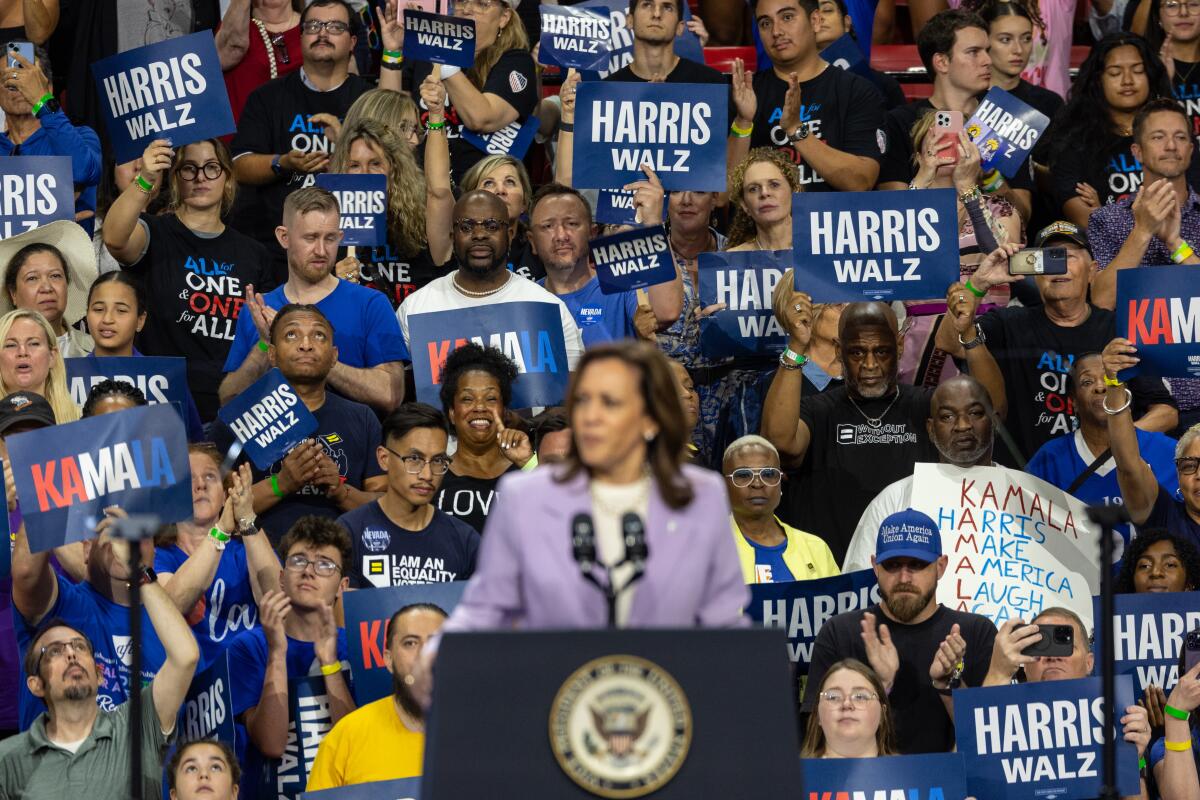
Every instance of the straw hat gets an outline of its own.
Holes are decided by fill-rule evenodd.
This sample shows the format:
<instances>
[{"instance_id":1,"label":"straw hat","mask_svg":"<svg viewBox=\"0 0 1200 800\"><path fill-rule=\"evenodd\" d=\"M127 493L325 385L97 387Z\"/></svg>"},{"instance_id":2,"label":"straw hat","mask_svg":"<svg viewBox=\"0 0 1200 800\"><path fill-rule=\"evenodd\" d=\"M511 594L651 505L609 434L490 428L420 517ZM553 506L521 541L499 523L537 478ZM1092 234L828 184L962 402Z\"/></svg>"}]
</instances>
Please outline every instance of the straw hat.
<instances>
[{"instance_id":1,"label":"straw hat","mask_svg":"<svg viewBox=\"0 0 1200 800\"><path fill-rule=\"evenodd\" d=\"M7 276L8 267L15 254L25 246L36 243L50 244L60 251L67 263L68 280L67 303L63 319L65 324L72 325L86 315L88 293L99 272L96 254L91 239L83 228L73 221L58 220L0 241L0 287ZM8 292L0 288L0 314L7 313L15 308Z\"/></svg>"}]
</instances>

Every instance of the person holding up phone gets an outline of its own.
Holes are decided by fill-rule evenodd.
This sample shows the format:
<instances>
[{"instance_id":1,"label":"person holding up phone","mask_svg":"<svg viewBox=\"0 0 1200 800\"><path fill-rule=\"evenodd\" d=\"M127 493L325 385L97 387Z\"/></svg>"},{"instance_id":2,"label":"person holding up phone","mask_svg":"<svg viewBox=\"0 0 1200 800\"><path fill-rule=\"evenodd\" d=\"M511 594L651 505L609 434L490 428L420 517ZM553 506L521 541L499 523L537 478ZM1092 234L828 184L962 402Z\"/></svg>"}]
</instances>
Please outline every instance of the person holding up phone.
<instances>
[{"instance_id":1,"label":"person holding up phone","mask_svg":"<svg viewBox=\"0 0 1200 800\"><path fill-rule=\"evenodd\" d=\"M1200 712L1196 712L1200 704L1200 627L1186 634L1179 658L1179 678L1164 707L1164 736L1155 742L1146 757L1156 780L1162 800L1194 800L1200 796Z\"/></svg>"}]
</instances>

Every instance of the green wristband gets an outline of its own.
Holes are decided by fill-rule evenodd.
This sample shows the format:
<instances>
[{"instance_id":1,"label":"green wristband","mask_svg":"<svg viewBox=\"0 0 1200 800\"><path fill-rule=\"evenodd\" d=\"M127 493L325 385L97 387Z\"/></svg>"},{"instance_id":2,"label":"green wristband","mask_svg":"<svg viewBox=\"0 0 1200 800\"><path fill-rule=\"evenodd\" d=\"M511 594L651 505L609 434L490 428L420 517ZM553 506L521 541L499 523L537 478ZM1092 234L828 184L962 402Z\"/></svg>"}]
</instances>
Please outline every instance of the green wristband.
<instances>
[{"instance_id":1,"label":"green wristband","mask_svg":"<svg viewBox=\"0 0 1200 800\"><path fill-rule=\"evenodd\" d=\"M134 182L140 190L149 195L154 189L154 184L147 180L139 173L134 177Z\"/></svg>"},{"instance_id":2,"label":"green wristband","mask_svg":"<svg viewBox=\"0 0 1200 800\"><path fill-rule=\"evenodd\" d=\"M270 483L273 493L276 497L283 498L286 496L279 486L277 475L271 475L270 479Z\"/></svg>"},{"instance_id":3,"label":"green wristband","mask_svg":"<svg viewBox=\"0 0 1200 800\"><path fill-rule=\"evenodd\" d=\"M403 56L402 51L398 50L382 50L382 55L387 57L398 58L402 58Z\"/></svg>"},{"instance_id":4,"label":"green wristband","mask_svg":"<svg viewBox=\"0 0 1200 800\"><path fill-rule=\"evenodd\" d=\"M1187 721L1190 717L1190 713L1173 707L1169 705L1164 705L1164 713L1179 720Z\"/></svg>"},{"instance_id":5,"label":"green wristband","mask_svg":"<svg viewBox=\"0 0 1200 800\"><path fill-rule=\"evenodd\" d=\"M40 98L37 102L32 105L31 110L31 115L36 117L37 115L46 103L54 98L53 93L48 92Z\"/></svg>"},{"instance_id":6,"label":"green wristband","mask_svg":"<svg viewBox=\"0 0 1200 800\"><path fill-rule=\"evenodd\" d=\"M983 298L987 294L986 290L980 290L973 286L969 278L965 283L965 288L977 298Z\"/></svg>"},{"instance_id":7,"label":"green wristband","mask_svg":"<svg viewBox=\"0 0 1200 800\"><path fill-rule=\"evenodd\" d=\"M1147 762L1144 756L1139 758L1139 770L1144 772L1147 768Z\"/></svg>"},{"instance_id":8,"label":"green wristband","mask_svg":"<svg viewBox=\"0 0 1200 800\"><path fill-rule=\"evenodd\" d=\"M232 537L228 534L220 530L218 527L215 526L210 529L209 534L210 537L222 543L226 543L230 541Z\"/></svg>"},{"instance_id":9,"label":"green wristband","mask_svg":"<svg viewBox=\"0 0 1200 800\"><path fill-rule=\"evenodd\" d=\"M265 341L260 340L257 345L258 349L265 353L269 351L269 344Z\"/></svg>"}]
</instances>

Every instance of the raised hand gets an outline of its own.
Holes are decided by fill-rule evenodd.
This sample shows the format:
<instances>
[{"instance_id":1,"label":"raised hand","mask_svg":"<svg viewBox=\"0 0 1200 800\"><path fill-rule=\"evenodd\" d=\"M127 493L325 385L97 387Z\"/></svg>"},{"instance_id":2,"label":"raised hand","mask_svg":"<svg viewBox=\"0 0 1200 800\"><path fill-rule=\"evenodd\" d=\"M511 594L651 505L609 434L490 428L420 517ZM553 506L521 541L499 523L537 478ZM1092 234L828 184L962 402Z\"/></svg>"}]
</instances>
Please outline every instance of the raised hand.
<instances>
[{"instance_id":1,"label":"raised hand","mask_svg":"<svg viewBox=\"0 0 1200 800\"><path fill-rule=\"evenodd\" d=\"M504 424L500 414L493 408L493 417L496 425L497 435L497 442L504 457L519 467L523 467L533 456L533 448L528 436L521 430L514 428L507 428Z\"/></svg>"},{"instance_id":2,"label":"raised hand","mask_svg":"<svg viewBox=\"0 0 1200 800\"><path fill-rule=\"evenodd\" d=\"M753 122L757 111L757 97L753 88L753 75L750 71L745 69L743 60L738 58L733 61L732 74L732 86L734 103L738 121L744 123L749 124Z\"/></svg>"},{"instance_id":3,"label":"raised hand","mask_svg":"<svg viewBox=\"0 0 1200 800\"><path fill-rule=\"evenodd\" d=\"M863 615L861 625L863 641L866 649L868 661L884 685L886 690L890 692L899 668L899 656L886 624L879 624L877 630L875 614L868 612Z\"/></svg>"},{"instance_id":4,"label":"raised hand","mask_svg":"<svg viewBox=\"0 0 1200 800\"><path fill-rule=\"evenodd\" d=\"M260 620L268 646L269 652L281 653L286 651L288 646L285 625L285 621L291 610L291 599L281 591L272 590L264 593L259 604Z\"/></svg>"},{"instance_id":5,"label":"raised hand","mask_svg":"<svg viewBox=\"0 0 1200 800\"><path fill-rule=\"evenodd\" d=\"M808 294L794 289L793 269L788 269L775 287L772 298L772 305L775 316L780 325L789 335L789 348L801 355L805 354L811 341L813 317L813 306L811 298Z\"/></svg>"},{"instance_id":6,"label":"raised hand","mask_svg":"<svg viewBox=\"0 0 1200 800\"><path fill-rule=\"evenodd\" d=\"M158 139L151 142L144 151L141 160L140 174L144 180L156 186L165 173L171 169L174 157L174 152L166 139Z\"/></svg>"},{"instance_id":7,"label":"raised hand","mask_svg":"<svg viewBox=\"0 0 1200 800\"><path fill-rule=\"evenodd\" d=\"M623 186L624 191L634 191L633 202L636 223L646 225L656 225L662 220L663 207L665 199L665 194L660 180L649 164L643 164L641 168L647 177L646 179L632 182Z\"/></svg>"},{"instance_id":8,"label":"raised hand","mask_svg":"<svg viewBox=\"0 0 1200 800\"><path fill-rule=\"evenodd\" d=\"M929 672L931 680L935 683L949 680L955 671L961 672L961 666L965 657L966 643L960 632L959 624L954 624L950 632L940 645L930 665Z\"/></svg>"}]
</instances>

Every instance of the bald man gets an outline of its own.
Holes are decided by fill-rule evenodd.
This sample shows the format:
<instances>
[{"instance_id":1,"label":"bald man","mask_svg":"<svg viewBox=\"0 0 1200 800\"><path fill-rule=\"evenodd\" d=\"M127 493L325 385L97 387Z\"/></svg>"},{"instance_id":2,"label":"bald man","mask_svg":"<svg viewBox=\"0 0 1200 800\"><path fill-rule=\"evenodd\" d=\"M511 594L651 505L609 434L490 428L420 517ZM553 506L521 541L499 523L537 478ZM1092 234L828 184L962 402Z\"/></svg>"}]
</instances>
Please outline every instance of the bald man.
<instances>
[{"instance_id":1,"label":"bald man","mask_svg":"<svg viewBox=\"0 0 1200 800\"><path fill-rule=\"evenodd\" d=\"M412 315L481 306L492 306L503 303L536 302L553 304L559 312L569 365L572 372L584 349L580 331L569 309L559 298L540 286L508 270L509 220L506 205L497 195L481 190L465 193L455 204L450 234L457 269L409 295L401 304L396 313L406 344L424 350L427 343L411 341L409 323Z\"/></svg>"},{"instance_id":2,"label":"bald man","mask_svg":"<svg viewBox=\"0 0 1200 800\"><path fill-rule=\"evenodd\" d=\"M777 291L791 293L787 301L774 303L780 324L789 332L789 341L763 405L762 435L778 448L787 466L798 467L798 480L792 480L779 516L790 524L823 537L841 564L864 509L885 487L911 474L914 462L938 459L927 428L932 389L898 384L899 337L896 317L887 304L876 302L851 303L844 309L839 323L838 357L843 366L844 385L815 396L802 398L802 371L812 333L812 301L808 295L782 283ZM990 397L1003 396L1003 385L993 359L988 354L985 361L969 362L969 368L989 385Z\"/></svg>"}]
</instances>

